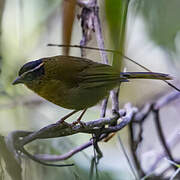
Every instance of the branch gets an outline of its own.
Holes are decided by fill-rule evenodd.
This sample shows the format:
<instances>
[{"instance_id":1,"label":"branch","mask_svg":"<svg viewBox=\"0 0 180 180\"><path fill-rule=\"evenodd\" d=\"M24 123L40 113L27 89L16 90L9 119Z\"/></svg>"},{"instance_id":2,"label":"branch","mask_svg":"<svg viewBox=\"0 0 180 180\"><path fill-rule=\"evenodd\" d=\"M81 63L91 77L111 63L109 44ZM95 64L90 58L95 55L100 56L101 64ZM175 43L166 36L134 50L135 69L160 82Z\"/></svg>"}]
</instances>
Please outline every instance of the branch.
<instances>
[{"instance_id":1,"label":"branch","mask_svg":"<svg viewBox=\"0 0 180 180\"><path fill-rule=\"evenodd\" d=\"M163 150L159 151L161 152L158 151L156 157L156 159L151 166L148 171L148 172L152 172L156 169L163 158L166 157L166 152ZM171 136L173 137L170 137L167 141L168 146L171 148L173 148L178 145L179 141L179 136L178 131L174 131L176 132Z\"/></svg>"},{"instance_id":2,"label":"branch","mask_svg":"<svg viewBox=\"0 0 180 180\"><path fill-rule=\"evenodd\" d=\"M82 35L83 33L82 39L80 43L81 49L81 56L84 57L85 55L85 50L81 47L86 47L87 43L91 40L92 33L95 32L96 36L96 40L99 48L102 49L104 49L104 40L102 34L101 26L99 16L99 8L97 4L97 0L91 0L85 1L79 0L78 3L82 8L82 11L80 16L79 16L81 19ZM100 117L105 117L108 100L108 98L107 98L103 100L102 105L101 113ZM108 60L107 55L105 51L100 51L101 56L103 63L108 64Z\"/></svg>"},{"instance_id":3,"label":"branch","mask_svg":"<svg viewBox=\"0 0 180 180\"><path fill-rule=\"evenodd\" d=\"M23 147L24 145L33 141L37 139L52 138L57 137L61 137L75 134L80 133L100 134L99 137L101 137L97 140L100 141L106 137L109 133L116 132L120 130L128 124L130 123L134 115L137 111L138 110L130 105L132 104L126 104L124 110L120 110L119 117L118 115L108 118L103 118L85 123L84 124L83 126L77 125L73 126L73 122L72 124L65 123L59 124L53 124L41 129L40 130L36 132L16 131L12 133L11 134L11 138L13 139L15 151L23 151L27 156L36 161L49 161L64 160L81 151L86 148L87 148L93 144L91 139L89 142L88 142L63 155L59 156L49 155L38 155L34 156L29 154ZM102 126L113 123L115 121L118 119L122 121L115 126L112 126L104 128L101 128ZM126 114L120 118L125 109Z\"/></svg>"},{"instance_id":4,"label":"branch","mask_svg":"<svg viewBox=\"0 0 180 180\"><path fill-rule=\"evenodd\" d=\"M159 138L163 147L164 147L164 149L168 157L171 161L175 161L174 160L168 145L166 142L166 140L165 136L163 132L162 126L160 120L159 109L157 110L153 109L154 117L155 124L157 129L157 132L159 136ZM175 169L175 166L171 166L174 167Z\"/></svg>"},{"instance_id":5,"label":"branch","mask_svg":"<svg viewBox=\"0 0 180 180\"><path fill-rule=\"evenodd\" d=\"M158 99L159 100L155 102L157 103L154 103L154 109L157 110L162 108L172 102L179 98L180 98L180 93L176 91L172 91L174 92L171 92L165 95Z\"/></svg>"},{"instance_id":6,"label":"branch","mask_svg":"<svg viewBox=\"0 0 180 180\"><path fill-rule=\"evenodd\" d=\"M153 112L155 115L155 121L160 140L163 145L163 152L166 152L167 156L168 154L169 159L173 158L169 148L170 148L164 137L160 123L159 114L160 109L174 101L180 98L180 93L176 91L173 91L161 97L155 102L148 103L144 105L144 107L137 113L136 113L132 122L130 125L130 133L131 137L130 140L131 146L130 144L132 154L134 159L134 161L139 172L141 177L144 175L145 175L145 173L140 165L140 161L138 156L136 153L137 149L142 141L143 139L142 135L143 131L143 125L148 116ZM139 133L135 132L135 125L139 125ZM156 167L154 163L150 169L152 170ZM160 155L156 158L159 159ZM135 133L136 135L137 138L135 138Z\"/></svg>"}]
</instances>

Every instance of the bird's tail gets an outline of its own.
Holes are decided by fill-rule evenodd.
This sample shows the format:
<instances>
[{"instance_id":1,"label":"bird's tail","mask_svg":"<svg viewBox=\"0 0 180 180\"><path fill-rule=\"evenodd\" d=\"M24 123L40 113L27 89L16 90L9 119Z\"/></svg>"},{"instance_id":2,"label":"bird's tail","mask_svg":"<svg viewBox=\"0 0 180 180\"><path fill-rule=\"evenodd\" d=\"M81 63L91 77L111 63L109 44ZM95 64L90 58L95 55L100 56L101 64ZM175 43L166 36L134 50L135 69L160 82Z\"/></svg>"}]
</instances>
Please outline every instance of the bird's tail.
<instances>
[{"instance_id":1,"label":"bird's tail","mask_svg":"<svg viewBox=\"0 0 180 180\"><path fill-rule=\"evenodd\" d=\"M173 78L171 77L167 74L160 73L150 72L123 72L119 75L123 78L132 79L138 78L139 79L150 79L165 80L170 80Z\"/></svg>"}]
</instances>

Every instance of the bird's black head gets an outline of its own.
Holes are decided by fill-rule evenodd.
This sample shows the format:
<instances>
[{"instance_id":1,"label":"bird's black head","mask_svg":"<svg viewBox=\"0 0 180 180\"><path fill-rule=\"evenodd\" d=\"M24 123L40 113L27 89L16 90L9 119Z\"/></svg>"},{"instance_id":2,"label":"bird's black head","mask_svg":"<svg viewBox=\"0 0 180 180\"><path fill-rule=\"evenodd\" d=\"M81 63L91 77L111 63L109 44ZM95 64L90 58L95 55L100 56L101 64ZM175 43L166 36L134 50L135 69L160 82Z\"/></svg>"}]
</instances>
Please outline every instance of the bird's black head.
<instances>
[{"instance_id":1,"label":"bird's black head","mask_svg":"<svg viewBox=\"0 0 180 180\"><path fill-rule=\"evenodd\" d=\"M33 80L37 80L45 73L44 68L43 62L40 58L40 60L32 61L27 63L23 65L19 71L18 75L20 76L18 77L17 78L13 83L13 85L20 83L26 83L24 84L28 83L27 84L32 82Z\"/></svg>"}]
</instances>

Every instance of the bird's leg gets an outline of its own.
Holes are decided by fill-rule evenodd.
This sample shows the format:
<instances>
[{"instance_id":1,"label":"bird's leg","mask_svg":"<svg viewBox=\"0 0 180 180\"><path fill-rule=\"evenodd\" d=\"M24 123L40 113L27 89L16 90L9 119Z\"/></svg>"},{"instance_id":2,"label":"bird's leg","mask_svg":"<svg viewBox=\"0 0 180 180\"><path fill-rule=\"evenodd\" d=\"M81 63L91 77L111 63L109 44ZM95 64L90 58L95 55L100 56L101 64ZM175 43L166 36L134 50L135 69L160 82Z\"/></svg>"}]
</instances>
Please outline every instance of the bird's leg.
<instances>
[{"instance_id":1,"label":"bird's leg","mask_svg":"<svg viewBox=\"0 0 180 180\"><path fill-rule=\"evenodd\" d=\"M79 111L77 110L75 110L73 111L60 119L57 123L58 124L64 123L65 120L77 112Z\"/></svg>"},{"instance_id":2,"label":"bird's leg","mask_svg":"<svg viewBox=\"0 0 180 180\"><path fill-rule=\"evenodd\" d=\"M103 141L103 142L107 142L113 138L116 134L116 132L109 134Z\"/></svg>"},{"instance_id":3,"label":"bird's leg","mask_svg":"<svg viewBox=\"0 0 180 180\"><path fill-rule=\"evenodd\" d=\"M87 109L84 109L76 121L73 122L73 125L75 125L79 123L80 125L84 126L83 122L81 120Z\"/></svg>"}]
</instances>

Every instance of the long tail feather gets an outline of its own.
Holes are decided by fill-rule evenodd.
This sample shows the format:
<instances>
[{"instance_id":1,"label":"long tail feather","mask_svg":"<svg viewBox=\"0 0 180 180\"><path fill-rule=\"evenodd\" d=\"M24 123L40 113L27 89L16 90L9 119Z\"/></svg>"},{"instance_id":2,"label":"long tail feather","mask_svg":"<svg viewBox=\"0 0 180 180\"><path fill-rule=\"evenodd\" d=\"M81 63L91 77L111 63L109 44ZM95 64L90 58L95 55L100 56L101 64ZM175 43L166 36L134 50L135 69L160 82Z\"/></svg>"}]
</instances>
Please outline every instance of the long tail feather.
<instances>
[{"instance_id":1,"label":"long tail feather","mask_svg":"<svg viewBox=\"0 0 180 180\"><path fill-rule=\"evenodd\" d=\"M160 73L150 72L123 72L119 75L121 75L121 77L129 79L139 78L140 79L155 79L159 80L157 79L162 80L170 80L173 78L171 77L167 74Z\"/></svg>"}]
</instances>

